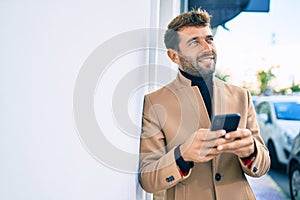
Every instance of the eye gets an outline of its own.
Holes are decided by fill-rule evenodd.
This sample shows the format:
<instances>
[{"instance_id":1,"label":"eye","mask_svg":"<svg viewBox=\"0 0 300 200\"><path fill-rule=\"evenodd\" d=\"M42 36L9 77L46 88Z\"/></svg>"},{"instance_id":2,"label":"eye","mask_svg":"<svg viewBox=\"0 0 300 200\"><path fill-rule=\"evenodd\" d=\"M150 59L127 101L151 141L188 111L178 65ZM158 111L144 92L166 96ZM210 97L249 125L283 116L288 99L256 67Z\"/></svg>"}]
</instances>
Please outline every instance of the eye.
<instances>
[{"instance_id":1,"label":"eye","mask_svg":"<svg viewBox=\"0 0 300 200\"><path fill-rule=\"evenodd\" d=\"M214 40L213 36L210 36L206 38L206 40L208 43L212 43Z\"/></svg>"},{"instance_id":2,"label":"eye","mask_svg":"<svg viewBox=\"0 0 300 200\"><path fill-rule=\"evenodd\" d=\"M196 40L192 40L189 44L189 46L194 46L199 44L200 43Z\"/></svg>"}]
</instances>

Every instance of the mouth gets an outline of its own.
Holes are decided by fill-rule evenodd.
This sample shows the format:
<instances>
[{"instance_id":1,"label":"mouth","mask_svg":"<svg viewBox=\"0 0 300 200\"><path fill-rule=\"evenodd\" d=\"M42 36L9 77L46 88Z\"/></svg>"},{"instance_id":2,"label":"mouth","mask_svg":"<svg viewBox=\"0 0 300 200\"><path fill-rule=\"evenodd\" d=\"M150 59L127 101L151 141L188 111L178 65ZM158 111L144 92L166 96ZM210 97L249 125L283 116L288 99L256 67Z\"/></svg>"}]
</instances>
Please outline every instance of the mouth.
<instances>
[{"instance_id":1,"label":"mouth","mask_svg":"<svg viewBox=\"0 0 300 200\"><path fill-rule=\"evenodd\" d=\"M214 61L215 59L215 57L213 56L206 56L204 57L200 57L202 58L198 59L198 62L205 63L210 63Z\"/></svg>"}]
</instances>

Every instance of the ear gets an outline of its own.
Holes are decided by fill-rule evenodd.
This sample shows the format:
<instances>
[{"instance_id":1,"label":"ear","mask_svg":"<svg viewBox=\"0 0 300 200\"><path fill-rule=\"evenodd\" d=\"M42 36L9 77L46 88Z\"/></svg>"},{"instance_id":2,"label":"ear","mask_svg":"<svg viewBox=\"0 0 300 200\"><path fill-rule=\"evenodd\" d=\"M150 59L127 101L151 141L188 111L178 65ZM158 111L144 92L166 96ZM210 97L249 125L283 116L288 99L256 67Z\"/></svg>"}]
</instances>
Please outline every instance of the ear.
<instances>
[{"instance_id":1,"label":"ear","mask_svg":"<svg viewBox=\"0 0 300 200\"><path fill-rule=\"evenodd\" d=\"M178 64L180 63L180 61L179 57L178 52L172 49L168 49L167 53L169 58L175 63Z\"/></svg>"}]
</instances>

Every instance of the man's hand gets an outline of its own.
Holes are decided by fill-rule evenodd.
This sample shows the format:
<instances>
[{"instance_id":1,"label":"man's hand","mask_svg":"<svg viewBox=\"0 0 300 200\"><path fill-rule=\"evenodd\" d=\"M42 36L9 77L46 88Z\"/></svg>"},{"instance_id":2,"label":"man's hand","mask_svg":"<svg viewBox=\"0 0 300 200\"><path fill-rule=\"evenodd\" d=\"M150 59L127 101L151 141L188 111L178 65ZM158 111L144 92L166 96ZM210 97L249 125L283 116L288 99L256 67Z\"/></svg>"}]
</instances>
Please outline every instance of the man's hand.
<instances>
[{"instance_id":1,"label":"man's hand","mask_svg":"<svg viewBox=\"0 0 300 200\"><path fill-rule=\"evenodd\" d=\"M241 158L250 156L255 151L255 147L253 137L252 139L251 131L247 129L237 129L236 131L230 132L225 134L225 139L224 143L219 143L216 149L220 152L226 152L235 154L239 157Z\"/></svg>"},{"instance_id":2,"label":"man's hand","mask_svg":"<svg viewBox=\"0 0 300 200\"><path fill-rule=\"evenodd\" d=\"M210 160L211 160L218 155L221 151L217 149L217 147L230 148L230 147L223 146L230 140L232 136L230 134L230 138L226 139L223 137L226 133L225 130L211 131L208 129L200 129L194 133L185 143L180 146L180 150L183 158L185 161L202 162L206 162Z\"/></svg>"},{"instance_id":3,"label":"man's hand","mask_svg":"<svg viewBox=\"0 0 300 200\"><path fill-rule=\"evenodd\" d=\"M232 132L226 133L225 130L211 131L208 129L200 129L194 133L185 143L180 146L180 150L182 154L182 156L185 161L202 162L206 162L211 160L218 155L223 152L232 153L236 155L241 158L250 156L255 150L254 139L252 138L251 131L247 129L238 129Z\"/></svg>"}]
</instances>

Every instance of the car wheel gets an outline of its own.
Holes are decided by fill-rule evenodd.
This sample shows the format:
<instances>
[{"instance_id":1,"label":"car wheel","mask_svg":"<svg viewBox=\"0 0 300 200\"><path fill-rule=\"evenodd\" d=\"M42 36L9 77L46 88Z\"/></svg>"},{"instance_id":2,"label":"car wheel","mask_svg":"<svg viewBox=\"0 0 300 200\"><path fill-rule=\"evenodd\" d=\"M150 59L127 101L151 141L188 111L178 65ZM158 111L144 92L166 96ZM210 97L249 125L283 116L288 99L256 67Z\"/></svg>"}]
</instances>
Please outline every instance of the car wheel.
<instances>
[{"instance_id":1,"label":"car wheel","mask_svg":"<svg viewBox=\"0 0 300 200\"><path fill-rule=\"evenodd\" d=\"M293 163L290 170L289 179L290 190L291 198L293 200L300 200L300 165L297 163Z\"/></svg>"},{"instance_id":2,"label":"car wheel","mask_svg":"<svg viewBox=\"0 0 300 200\"><path fill-rule=\"evenodd\" d=\"M269 143L268 141L268 146L271 162L271 168L274 169L279 169L280 167L280 163L279 163L275 148L274 144L272 144L274 143L270 141Z\"/></svg>"}]
</instances>

